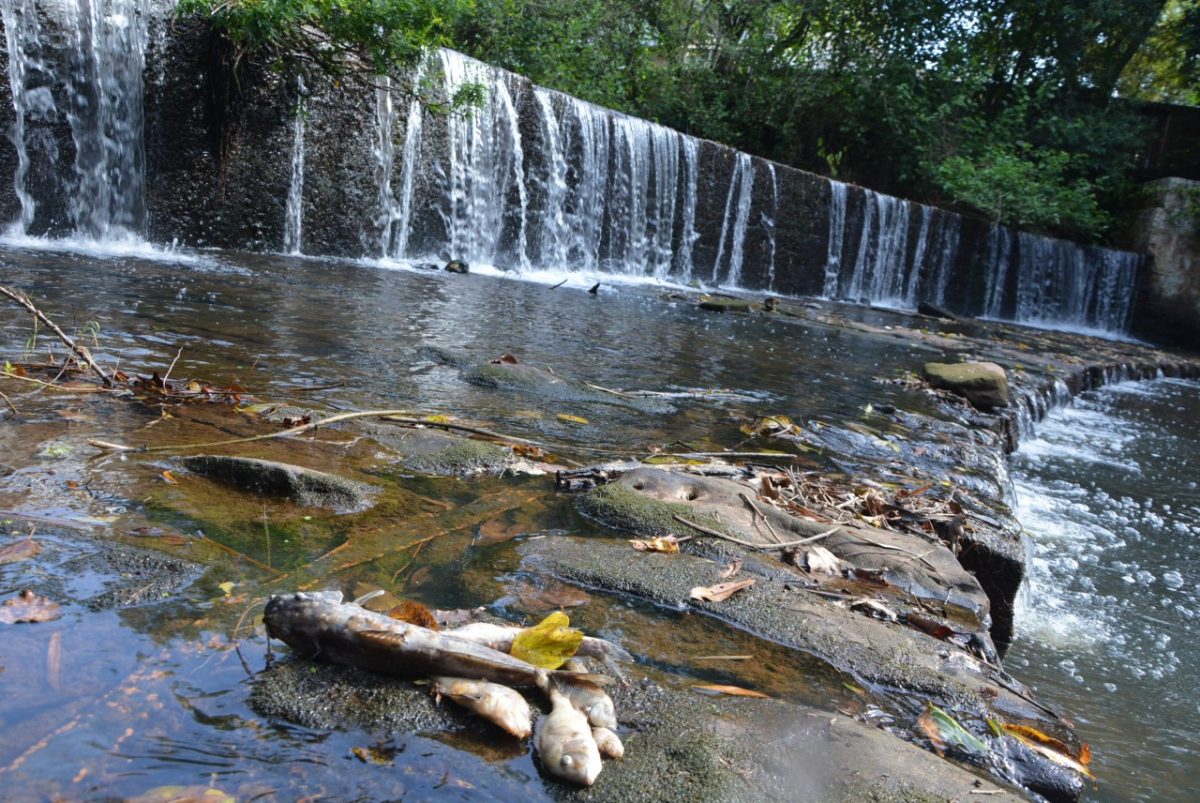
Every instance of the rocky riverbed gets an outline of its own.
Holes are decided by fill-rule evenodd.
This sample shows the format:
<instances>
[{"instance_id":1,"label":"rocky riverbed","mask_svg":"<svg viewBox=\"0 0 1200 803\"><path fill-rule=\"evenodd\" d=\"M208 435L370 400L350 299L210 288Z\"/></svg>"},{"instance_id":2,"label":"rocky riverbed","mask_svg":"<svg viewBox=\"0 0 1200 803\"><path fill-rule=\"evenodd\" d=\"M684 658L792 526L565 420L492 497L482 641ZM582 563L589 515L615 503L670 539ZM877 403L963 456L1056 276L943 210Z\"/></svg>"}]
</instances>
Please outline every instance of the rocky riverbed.
<instances>
[{"instance_id":1,"label":"rocky riverbed","mask_svg":"<svg viewBox=\"0 0 1200 803\"><path fill-rule=\"evenodd\" d=\"M22 379L54 380L18 325L3 329L6 360L28 366L0 384L17 411L4 426L0 584L6 604L25 588L62 607L54 620L5 625L0 775L7 788L35 795L160 794L162 786L204 787L238 799L264 794L388 797L399 794L610 799L961 799L969 793L1074 801L1096 783L1080 770L1070 712L1046 704L1003 666L1024 566L1020 527L1011 512L1006 459L1033 422L1077 392L1117 380L1200 373L1193 359L1085 336L847 306L629 289L587 295L476 276L381 274L359 268L336 290L320 283L327 265L285 262L310 295L294 309L280 310L269 290L281 267L264 260L241 273L109 263L80 284L105 284L96 352L131 375L165 374L177 347L185 347L171 381L103 393L77 375L35 393ZM330 587L355 595L382 588L388 607L404 599L524 625L562 607L579 627L623 645L633 656L612 691L627 752L584 791L544 776L527 745L432 697L424 685L272 652L255 603L276 592ZM21 257L16 275L55 317L70 315L59 279L40 257ZM1033 749L1022 726L1055 738L1062 747ZM387 312L368 307L357 283L371 285ZM692 687L715 683L735 691L710 697Z\"/></svg>"}]
</instances>

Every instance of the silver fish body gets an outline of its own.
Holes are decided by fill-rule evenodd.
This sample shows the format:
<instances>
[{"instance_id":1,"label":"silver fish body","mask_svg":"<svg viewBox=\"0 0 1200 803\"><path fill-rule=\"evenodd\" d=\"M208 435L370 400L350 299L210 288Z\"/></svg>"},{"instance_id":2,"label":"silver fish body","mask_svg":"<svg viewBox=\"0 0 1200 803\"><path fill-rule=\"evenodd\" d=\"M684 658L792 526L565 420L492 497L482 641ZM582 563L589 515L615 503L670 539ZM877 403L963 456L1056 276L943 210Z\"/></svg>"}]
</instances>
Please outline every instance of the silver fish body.
<instances>
[{"instance_id":1,"label":"silver fish body","mask_svg":"<svg viewBox=\"0 0 1200 803\"><path fill-rule=\"evenodd\" d=\"M445 697L487 719L519 739L527 738L532 732L531 710L528 703L519 693L509 687L487 681L441 676L433 677L435 694Z\"/></svg>"},{"instance_id":2,"label":"silver fish body","mask_svg":"<svg viewBox=\"0 0 1200 803\"><path fill-rule=\"evenodd\" d=\"M335 663L410 677L448 676L481 679L509 686L546 688L552 677L566 684L572 682L569 673L550 672L476 642L399 621L355 605L342 602L342 593L335 591L297 592L273 596L265 605L264 620L268 633L302 653Z\"/></svg>"},{"instance_id":3,"label":"silver fish body","mask_svg":"<svg viewBox=\"0 0 1200 803\"><path fill-rule=\"evenodd\" d=\"M595 780L602 768L600 752L586 717L556 688L552 686L547 689L552 705L551 713L540 721L536 739L538 755L547 772L570 782L590 786Z\"/></svg>"}]
</instances>

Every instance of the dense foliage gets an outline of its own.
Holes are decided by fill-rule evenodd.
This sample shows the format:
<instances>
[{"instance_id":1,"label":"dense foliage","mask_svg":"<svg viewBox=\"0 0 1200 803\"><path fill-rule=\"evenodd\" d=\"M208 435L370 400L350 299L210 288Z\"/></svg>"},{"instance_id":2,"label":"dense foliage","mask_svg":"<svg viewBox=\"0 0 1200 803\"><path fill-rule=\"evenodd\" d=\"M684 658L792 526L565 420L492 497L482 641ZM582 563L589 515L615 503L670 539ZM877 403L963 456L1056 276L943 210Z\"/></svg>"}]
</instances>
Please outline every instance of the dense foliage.
<instances>
[{"instance_id":1,"label":"dense foliage","mask_svg":"<svg viewBox=\"0 0 1200 803\"><path fill-rule=\"evenodd\" d=\"M448 44L560 90L780 161L921 200L954 206L1022 227L1092 239L1105 238L1115 211L1123 207L1142 143L1141 124L1129 105L1113 101L1120 94L1195 103L1200 54L1200 0L771 0L388 0L182 0L182 13L205 13L240 47L311 63L328 71L380 73L418 59L424 47Z\"/></svg>"},{"instance_id":2,"label":"dense foliage","mask_svg":"<svg viewBox=\"0 0 1200 803\"><path fill-rule=\"evenodd\" d=\"M1138 116L1112 98L1127 64L1160 34L1164 0L851 0L577 0L571 5L535 0L475 0L471 11L460 18L453 38L471 54L530 76L538 82L772 158L906 196L972 210L996 220L1050 232L1099 239L1107 233L1113 212L1127 202L1128 180L1143 139ZM1158 64L1159 73L1181 62L1177 43ZM1175 6L1193 8L1197 0L1169 0Z\"/></svg>"}]
</instances>

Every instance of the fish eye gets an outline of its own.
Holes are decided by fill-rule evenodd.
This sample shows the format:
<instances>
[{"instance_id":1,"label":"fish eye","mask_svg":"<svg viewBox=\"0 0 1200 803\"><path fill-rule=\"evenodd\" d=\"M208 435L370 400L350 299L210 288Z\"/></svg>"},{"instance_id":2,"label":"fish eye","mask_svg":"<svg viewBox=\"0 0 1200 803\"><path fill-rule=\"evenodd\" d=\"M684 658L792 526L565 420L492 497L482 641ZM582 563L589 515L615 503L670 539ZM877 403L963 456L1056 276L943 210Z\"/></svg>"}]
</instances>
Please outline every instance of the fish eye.
<instances>
[{"instance_id":1,"label":"fish eye","mask_svg":"<svg viewBox=\"0 0 1200 803\"><path fill-rule=\"evenodd\" d=\"M570 767L574 764L573 758L569 755L565 755L560 759L560 764L565 767Z\"/></svg>"}]
</instances>

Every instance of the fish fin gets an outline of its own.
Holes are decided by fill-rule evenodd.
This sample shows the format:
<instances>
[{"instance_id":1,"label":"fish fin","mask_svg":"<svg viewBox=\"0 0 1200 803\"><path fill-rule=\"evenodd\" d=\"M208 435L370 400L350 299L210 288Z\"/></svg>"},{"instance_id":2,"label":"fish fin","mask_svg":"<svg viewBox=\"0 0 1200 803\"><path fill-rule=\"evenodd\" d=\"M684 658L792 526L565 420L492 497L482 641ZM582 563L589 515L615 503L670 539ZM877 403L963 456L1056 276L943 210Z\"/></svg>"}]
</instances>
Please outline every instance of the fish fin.
<instances>
[{"instance_id":1,"label":"fish fin","mask_svg":"<svg viewBox=\"0 0 1200 803\"><path fill-rule=\"evenodd\" d=\"M614 684L612 678L605 675L593 673L583 673L560 671L551 672L551 677L555 683L576 686L587 686L600 687Z\"/></svg>"},{"instance_id":2,"label":"fish fin","mask_svg":"<svg viewBox=\"0 0 1200 803\"><path fill-rule=\"evenodd\" d=\"M383 630L368 630L366 631L359 631L358 636L366 642L385 647L392 646L399 646L405 644L405 634L396 632Z\"/></svg>"},{"instance_id":3,"label":"fish fin","mask_svg":"<svg viewBox=\"0 0 1200 803\"><path fill-rule=\"evenodd\" d=\"M373 599L383 596L386 592L382 589L376 589L360 596L354 600L352 604L362 607L367 602Z\"/></svg>"}]
</instances>

